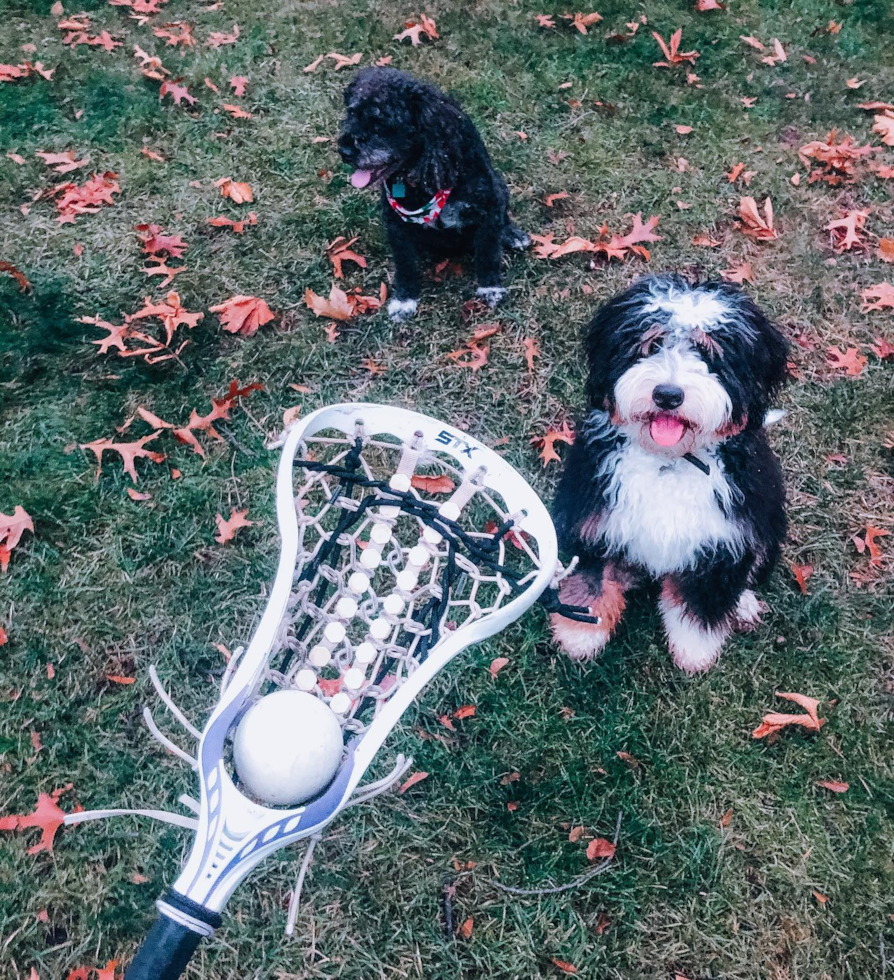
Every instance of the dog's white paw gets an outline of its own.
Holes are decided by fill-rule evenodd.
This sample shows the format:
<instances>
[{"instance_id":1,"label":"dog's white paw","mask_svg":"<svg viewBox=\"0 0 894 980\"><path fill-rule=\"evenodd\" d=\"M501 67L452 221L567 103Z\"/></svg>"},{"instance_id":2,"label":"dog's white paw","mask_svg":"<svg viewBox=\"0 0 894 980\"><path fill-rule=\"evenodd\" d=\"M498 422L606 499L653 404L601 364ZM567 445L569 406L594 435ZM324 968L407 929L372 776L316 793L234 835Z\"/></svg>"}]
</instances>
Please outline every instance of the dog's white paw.
<instances>
[{"instance_id":1,"label":"dog's white paw","mask_svg":"<svg viewBox=\"0 0 894 980\"><path fill-rule=\"evenodd\" d=\"M594 659L599 655L611 636L610 631L602 626L597 624L578 622L554 613L551 617L551 626L554 639L558 643L569 658L576 661L588 661Z\"/></svg>"},{"instance_id":2,"label":"dog's white paw","mask_svg":"<svg viewBox=\"0 0 894 980\"><path fill-rule=\"evenodd\" d=\"M758 598L752 590L748 589L741 594L734 615L734 627L741 632L746 632L757 628L761 623L763 614L767 612L769 607Z\"/></svg>"},{"instance_id":3,"label":"dog's white paw","mask_svg":"<svg viewBox=\"0 0 894 980\"><path fill-rule=\"evenodd\" d=\"M489 308L495 308L505 297L508 291L503 287L479 287L477 290L477 296L485 301Z\"/></svg>"},{"instance_id":4,"label":"dog's white paw","mask_svg":"<svg viewBox=\"0 0 894 980\"><path fill-rule=\"evenodd\" d=\"M727 629L709 629L689 615L679 606L662 596L659 603L664 623L667 640L675 665L689 674L704 672L712 666L718 658L728 634Z\"/></svg>"},{"instance_id":5,"label":"dog's white paw","mask_svg":"<svg viewBox=\"0 0 894 980\"><path fill-rule=\"evenodd\" d=\"M417 309L418 303L417 299L411 299L401 300L393 297L389 302L387 309L390 319L397 321L402 321L407 320L413 317Z\"/></svg>"},{"instance_id":6,"label":"dog's white paw","mask_svg":"<svg viewBox=\"0 0 894 980\"><path fill-rule=\"evenodd\" d=\"M529 235L517 226L512 226L504 240L504 244L514 250L520 251L528 248L531 243L531 239Z\"/></svg>"}]
</instances>

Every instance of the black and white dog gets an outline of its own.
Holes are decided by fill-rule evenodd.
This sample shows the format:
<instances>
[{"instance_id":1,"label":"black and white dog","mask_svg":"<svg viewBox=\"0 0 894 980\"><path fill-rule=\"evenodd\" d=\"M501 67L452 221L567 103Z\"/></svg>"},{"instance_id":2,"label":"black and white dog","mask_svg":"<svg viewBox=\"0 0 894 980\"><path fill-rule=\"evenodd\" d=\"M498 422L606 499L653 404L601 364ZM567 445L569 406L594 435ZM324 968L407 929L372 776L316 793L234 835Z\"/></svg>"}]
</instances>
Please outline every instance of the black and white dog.
<instances>
[{"instance_id":1,"label":"black and white dog","mask_svg":"<svg viewBox=\"0 0 894 980\"><path fill-rule=\"evenodd\" d=\"M502 256L504 247L524 249L530 238L512 222L508 214L509 194L503 177L495 171L477 129L456 101L434 86L396 69L372 67L361 70L344 91L346 114L341 125L338 147L342 159L354 169L350 182L359 189L382 181L382 201L386 230L395 261L395 278L388 312L393 319L407 319L415 313L420 293L419 252L426 252L442 258L473 248L479 295L492 308L504 298L506 291L502 284Z\"/></svg>"},{"instance_id":2,"label":"black and white dog","mask_svg":"<svg viewBox=\"0 0 894 980\"><path fill-rule=\"evenodd\" d=\"M785 377L787 344L777 329L740 289L725 283L692 284L676 275L644 278L600 309L589 325L586 339L589 409L569 453L553 510L562 547L580 563L560 587L561 599L601 617L600 625L577 623L555 613L552 624L555 638L573 659L590 659L604 647L624 612L626 590L651 581L660 582L660 608L673 661L688 673L705 670L715 662L730 631L759 622L760 606L752 589L767 577L778 558L786 532L785 499L780 466L769 445L764 427L766 414Z\"/></svg>"}]
</instances>

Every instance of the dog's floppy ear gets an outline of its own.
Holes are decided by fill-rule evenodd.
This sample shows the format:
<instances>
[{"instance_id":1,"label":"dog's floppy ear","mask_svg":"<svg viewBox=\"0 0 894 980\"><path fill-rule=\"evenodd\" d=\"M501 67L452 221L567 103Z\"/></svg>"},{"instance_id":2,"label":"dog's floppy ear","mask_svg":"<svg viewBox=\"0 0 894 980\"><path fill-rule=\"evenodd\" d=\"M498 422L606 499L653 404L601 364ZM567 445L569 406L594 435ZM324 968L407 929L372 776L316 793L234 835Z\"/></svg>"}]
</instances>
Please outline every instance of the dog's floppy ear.
<instances>
[{"instance_id":1,"label":"dog's floppy ear","mask_svg":"<svg viewBox=\"0 0 894 980\"><path fill-rule=\"evenodd\" d=\"M752 322L756 330L757 338L750 356L750 370L755 382L750 386L747 410L750 424L761 425L767 412L787 379L787 370L789 345L777 327L752 303Z\"/></svg>"},{"instance_id":2,"label":"dog's floppy ear","mask_svg":"<svg viewBox=\"0 0 894 980\"><path fill-rule=\"evenodd\" d=\"M421 154L413 175L426 188L436 190L452 188L457 180L459 155L462 151L463 140L461 111L452 100L441 98L433 91L423 87L418 90L416 97L416 126L421 142Z\"/></svg>"}]
</instances>

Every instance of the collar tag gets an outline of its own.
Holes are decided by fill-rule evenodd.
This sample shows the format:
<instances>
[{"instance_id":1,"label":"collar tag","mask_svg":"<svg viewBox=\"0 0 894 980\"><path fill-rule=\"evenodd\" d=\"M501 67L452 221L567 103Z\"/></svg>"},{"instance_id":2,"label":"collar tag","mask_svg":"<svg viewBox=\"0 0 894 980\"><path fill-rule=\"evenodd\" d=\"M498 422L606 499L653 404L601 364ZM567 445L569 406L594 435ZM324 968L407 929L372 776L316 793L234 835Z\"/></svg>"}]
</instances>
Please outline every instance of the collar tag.
<instances>
[{"instance_id":1,"label":"collar tag","mask_svg":"<svg viewBox=\"0 0 894 980\"><path fill-rule=\"evenodd\" d=\"M391 185L391 193L394 198L404 198L406 195L406 190L404 182L397 178Z\"/></svg>"}]
</instances>

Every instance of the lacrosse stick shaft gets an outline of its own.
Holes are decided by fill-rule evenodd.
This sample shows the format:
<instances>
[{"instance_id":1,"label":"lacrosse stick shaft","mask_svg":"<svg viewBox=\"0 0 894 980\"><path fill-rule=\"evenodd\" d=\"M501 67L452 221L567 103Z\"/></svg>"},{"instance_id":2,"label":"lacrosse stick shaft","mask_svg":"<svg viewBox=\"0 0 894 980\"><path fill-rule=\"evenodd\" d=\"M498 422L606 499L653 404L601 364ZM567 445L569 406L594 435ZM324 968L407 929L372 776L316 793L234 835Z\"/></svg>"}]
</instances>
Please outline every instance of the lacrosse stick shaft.
<instances>
[{"instance_id":1,"label":"lacrosse stick shaft","mask_svg":"<svg viewBox=\"0 0 894 980\"><path fill-rule=\"evenodd\" d=\"M179 980L203 937L211 935L221 920L219 915L173 891L169 891L159 902L159 915L125 974L124 980Z\"/></svg>"},{"instance_id":2,"label":"lacrosse stick shaft","mask_svg":"<svg viewBox=\"0 0 894 980\"><path fill-rule=\"evenodd\" d=\"M125 980L178 980L182 975L191 957L203 937L161 913L150 930L125 975Z\"/></svg>"}]
</instances>

